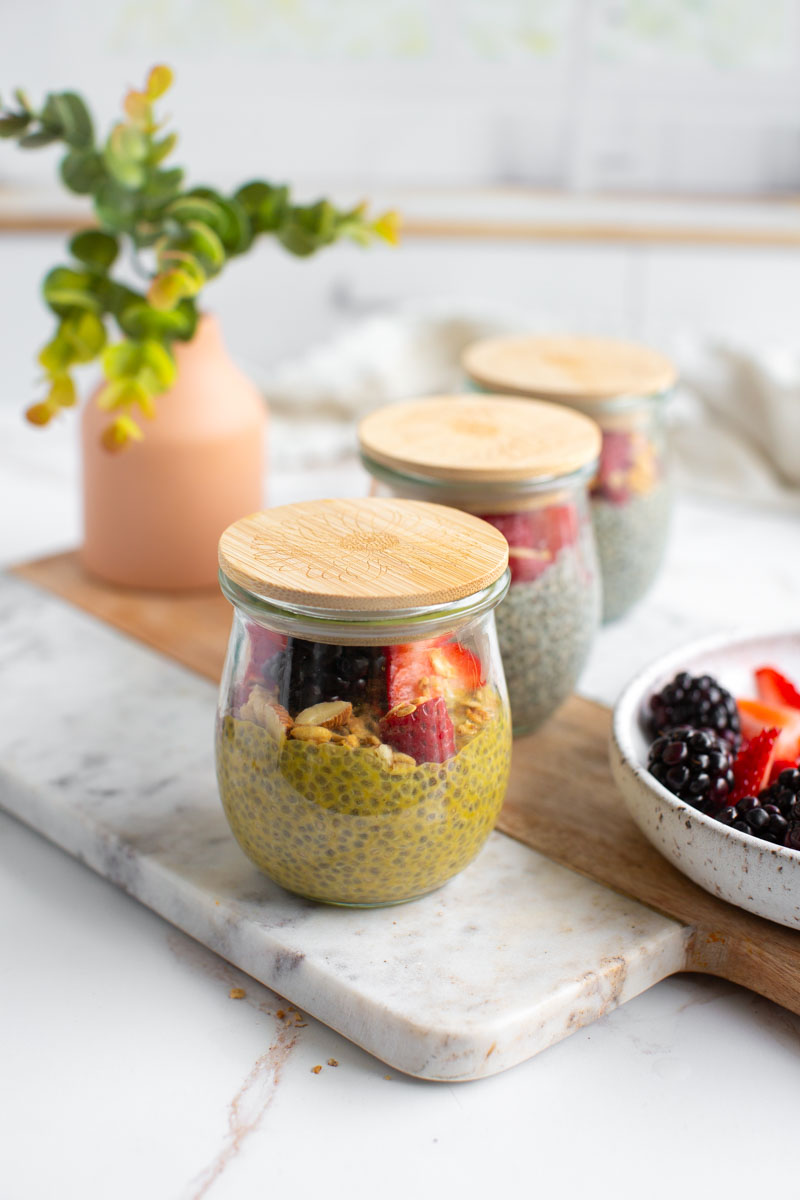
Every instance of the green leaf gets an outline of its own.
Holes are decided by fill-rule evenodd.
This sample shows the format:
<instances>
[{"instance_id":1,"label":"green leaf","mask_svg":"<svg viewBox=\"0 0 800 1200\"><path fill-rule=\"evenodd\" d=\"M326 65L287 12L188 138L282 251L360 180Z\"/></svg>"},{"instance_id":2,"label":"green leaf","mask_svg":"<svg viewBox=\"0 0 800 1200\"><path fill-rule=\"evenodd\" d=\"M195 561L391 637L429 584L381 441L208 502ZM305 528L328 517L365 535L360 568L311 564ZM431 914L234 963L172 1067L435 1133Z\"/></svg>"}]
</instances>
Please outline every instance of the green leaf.
<instances>
[{"instance_id":1,"label":"green leaf","mask_svg":"<svg viewBox=\"0 0 800 1200\"><path fill-rule=\"evenodd\" d=\"M97 216L101 224L112 230L119 232L128 232L134 225L138 216L141 197L120 186L114 179L109 179L96 191L94 205Z\"/></svg>"},{"instance_id":2,"label":"green leaf","mask_svg":"<svg viewBox=\"0 0 800 1200\"><path fill-rule=\"evenodd\" d=\"M60 172L62 180L69 189L78 194L88 194L98 190L102 180L106 178L106 170L101 155L95 151L79 150L74 150L65 156L60 165Z\"/></svg>"},{"instance_id":3,"label":"green leaf","mask_svg":"<svg viewBox=\"0 0 800 1200\"><path fill-rule=\"evenodd\" d=\"M173 72L168 66L161 64L153 67L149 74L146 87L148 97L152 100L158 99L166 93L172 85L173 79Z\"/></svg>"},{"instance_id":4,"label":"green leaf","mask_svg":"<svg viewBox=\"0 0 800 1200\"><path fill-rule=\"evenodd\" d=\"M141 341L125 341L107 347L103 354L103 368L108 380L137 380L153 394L170 389L177 377L177 367L171 354L162 343L152 338L147 338Z\"/></svg>"},{"instance_id":5,"label":"green leaf","mask_svg":"<svg viewBox=\"0 0 800 1200\"><path fill-rule=\"evenodd\" d=\"M220 270L225 263L226 257L224 245L215 231L203 221L190 221L185 226L188 244L194 254L214 273Z\"/></svg>"},{"instance_id":6,"label":"green leaf","mask_svg":"<svg viewBox=\"0 0 800 1200\"><path fill-rule=\"evenodd\" d=\"M76 402L76 392L74 383L68 373L64 372L53 377L47 400L52 406L61 408L74 406Z\"/></svg>"},{"instance_id":7,"label":"green leaf","mask_svg":"<svg viewBox=\"0 0 800 1200\"><path fill-rule=\"evenodd\" d=\"M75 361L70 344L61 334L61 328L55 337L41 349L37 357L40 364L51 376L56 375Z\"/></svg>"},{"instance_id":8,"label":"green leaf","mask_svg":"<svg viewBox=\"0 0 800 1200\"><path fill-rule=\"evenodd\" d=\"M126 414L121 414L104 430L101 436L101 443L106 450L113 453L121 451L132 441L141 441L143 437L142 431L136 423Z\"/></svg>"},{"instance_id":9,"label":"green leaf","mask_svg":"<svg viewBox=\"0 0 800 1200\"><path fill-rule=\"evenodd\" d=\"M74 308L85 309L96 312L100 310L99 300L91 293L91 276L83 272L79 272L63 267L56 267L48 273L43 282L43 294L48 305L57 313L68 313Z\"/></svg>"},{"instance_id":10,"label":"green leaf","mask_svg":"<svg viewBox=\"0 0 800 1200\"><path fill-rule=\"evenodd\" d=\"M160 140L153 142L149 157L151 163L155 165L159 164L172 153L178 141L177 133L170 133Z\"/></svg>"},{"instance_id":11,"label":"green leaf","mask_svg":"<svg viewBox=\"0 0 800 1200\"><path fill-rule=\"evenodd\" d=\"M21 88L15 88L13 94L24 113L33 114L33 108L27 95Z\"/></svg>"},{"instance_id":12,"label":"green leaf","mask_svg":"<svg viewBox=\"0 0 800 1200\"><path fill-rule=\"evenodd\" d=\"M101 300L104 310L119 319L121 313L130 306L135 303L144 301L142 295L129 287L109 278L101 277L95 281L93 289L94 293Z\"/></svg>"},{"instance_id":13,"label":"green leaf","mask_svg":"<svg viewBox=\"0 0 800 1200\"><path fill-rule=\"evenodd\" d=\"M141 368L143 360L141 346L138 342L125 341L108 346L105 350L102 357L103 370L109 380L135 378Z\"/></svg>"},{"instance_id":14,"label":"green leaf","mask_svg":"<svg viewBox=\"0 0 800 1200\"><path fill-rule=\"evenodd\" d=\"M145 182L147 177L146 167L141 162L119 157L108 145L103 153L103 162L113 180L127 190L133 191L141 188Z\"/></svg>"},{"instance_id":15,"label":"green leaf","mask_svg":"<svg viewBox=\"0 0 800 1200\"><path fill-rule=\"evenodd\" d=\"M170 204L166 210L166 215L180 223L185 224L193 220L203 221L220 234L221 228L225 223L225 216L221 206L215 199L209 196L198 196L195 192L179 197Z\"/></svg>"},{"instance_id":16,"label":"green leaf","mask_svg":"<svg viewBox=\"0 0 800 1200\"><path fill-rule=\"evenodd\" d=\"M134 162L143 162L147 159L149 152L149 141L146 134L132 124L118 123L112 131L109 140L113 153L121 159Z\"/></svg>"},{"instance_id":17,"label":"green leaf","mask_svg":"<svg viewBox=\"0 0 800 1200\"><path fill-rule=\"evenodd\" d=\"M48 145L60 140L62 132L48 128L44 128L26 135L19 139L19 146L26 149L33 149Z\"/></svg>"},{"instance_id":18,"label":"green leaf","mask_svg":"<svg viewBox=\"0 0 800 1200\"><path fill-rule=\"evenodd\" d=\"M148 416L153 415L152 397L143 384L134 378L120 378L107 383L99 394L96 401L101 410L108 411L138 405Z\"/></svg>"},{"instance_id":19,"label":"green leaf","mask_svg":"<svg viewBox=\"0 0 800 1200\"><path fill-rule=\"evenodd\" d=\"M178 194L184 179L184 172L182 168L176 167L170 169L156 172L151 175L146 191L147 198L160 205L168 201Z\"/></svg>"},{"instance_id":20,"label":"green leaf","mask_svg":"<svg viewBox=\"0 0 800 1200\"><path fill-rule=\"evenodd\" d=\"M29 126L32 117L27 113L8 113L0 118L0 138L9 138L16 137Z\"/></svg>"},{"instance_id":21,"label":"green leaf","mask_svg":"<svg viewBox=\"0 0 800 1200\"><path fill-rule=\"evenodd\" d=\"M149 370L157 382L158 387L154 391L160 390L166 391L174 384L177 378L177 366L169 350L159 341L148 338L141 343L143 362L143 367ZM142 376L146 381L147 373L143 371Z\"/></svg>"},{"instance_id":22,"label":"green leaf","mask_svg":"<svg viewBox=\"0 0 800 1200\"><path fill-rule=\"evenodd\" d=\"M289 205L289 188L283 185L275 186L259 181L255 181L241 187L235 194L234 200L238 202L247 214L255 233L267 233L276 231L283 220Z\"/></svg>"},{"instance_id":23,"label":"green leaf","mask_svg":"<svg viewBox=\"0 0 800 1200\"><path fill-rule=\"evenodd\" d=\"M92 120L85 103L79 95L73 92L55 93L48 99L63 131L64 140L71 146L77 149L87 149L92 146L94 137Z\"/></svg>"},{"instance_id":24,"label":"green leaf","mask_svg":"<svg viewBox=\"0 0 800 1200\"><path fill-rule=\"evenodd\" d=\"M192 301L182 300L177 307L166 310L155 309L142 300L130 305L122 311L118 319L120 325L124 332L134 338L141 339L149 337L164 340L176 338L180 340L190 340L194 333L198 317Z\"/></svg>"},{"instance_id":25,"label":"green leaf","mask_svg":"<svg viewBox=\"0 0 800 1200\"><path fill-rule=\"evenodd\" d=\"M101 272L107 272L118 256L119 246L117 238L111 234L97 230L87 230L77 234L70 240L69 247L72 255L80 261Z\"/></svg>"},{"instance_id":26,"label":"green leaf","mask_svg":"<svg viewBox=\"0 0 800 1200\"><path fill-rule=\"evenodd\" d=\"M90 362L96 359L106 344L106 331L102 320L95 312L84 311L67 317L62 323L59 337L70 347L70 361L82 363Z\"/></svg>"},{"instance_id":27,"label":"green leaf","mask_svg":"<svg viewBox=\"0 0 800 1200\"><path fill-rule=\"evenodd\" d=\"M199 199L211 202L215 210L215 219L205 218L221 239L229 257L242 253L252 244L253 238L252 228L247 214L240 203L234 200L230 200L221 196L212 189L198 187L189 192L185 198L192 201Z\"/></svg>"}]
</instances>

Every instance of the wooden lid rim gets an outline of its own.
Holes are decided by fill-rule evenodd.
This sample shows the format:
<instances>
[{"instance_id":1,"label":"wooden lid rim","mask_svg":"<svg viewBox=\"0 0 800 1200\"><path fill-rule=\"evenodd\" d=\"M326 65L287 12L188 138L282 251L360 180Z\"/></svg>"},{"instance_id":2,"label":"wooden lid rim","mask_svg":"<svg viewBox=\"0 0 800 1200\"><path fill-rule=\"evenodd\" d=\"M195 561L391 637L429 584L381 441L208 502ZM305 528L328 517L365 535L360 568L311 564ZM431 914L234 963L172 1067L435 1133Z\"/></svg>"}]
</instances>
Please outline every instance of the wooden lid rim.
<instances>
[{"instance_id":1,"label":"wooden lid rim","mask_svg":"<svg viewBox=\"0 0 800 1200\"><path fill-rule=\"evenodd\" d=\"M597 461L601 450L601 431L591 417L566 406L540 400L474 392L466 394L447 394L411 399L379 407L359 422L358 441L367 466L376 463L412 480L450 484L481 486L522 485L565 478Z\"/></svg>"},{"instance_id":2,"label":"wooden lid rim","mask_svg":"<svg viewBox=\"0 0 800 1200\"><path fill-rule=\"evenodd\" d=\"M251 596L276 607L293 609L312 618L359 619L360 614L382 614L383 619L467 600L478 596L502 576L508 564L508 545L495 527L456 508L417 500L363 497L355 499L306 501L257 512L232 523L219 539L219 563L224 579Z\"/></svg>"}]
</instances>

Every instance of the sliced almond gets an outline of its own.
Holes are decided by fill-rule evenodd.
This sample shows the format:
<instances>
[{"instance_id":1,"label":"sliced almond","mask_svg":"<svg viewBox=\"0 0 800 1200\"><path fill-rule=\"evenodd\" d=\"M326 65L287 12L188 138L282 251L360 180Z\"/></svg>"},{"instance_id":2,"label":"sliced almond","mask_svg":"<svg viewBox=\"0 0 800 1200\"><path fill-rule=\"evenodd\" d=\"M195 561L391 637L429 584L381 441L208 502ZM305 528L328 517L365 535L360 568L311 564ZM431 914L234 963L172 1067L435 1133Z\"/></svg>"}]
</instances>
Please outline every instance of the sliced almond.
<instances>
[{"instance_id":1,"label":"sliced almond","mask_svg":"<svg viewBox=\"0 0 800 1200\"><path fill-rule=\"evenodd\" d=\"M394 754L392 749L388 744L382 743L377 746L369 748L369 753L375 755L384 767L391 770Z\"/></svg>"},{"instance_id":2,"label":"sliced almond","mask_svg":"<svg viewBox=\"0 0 800 1200\"><path fill-rule=\"evenodd\" d=\"M345 701L332 701L328 702L322 702L305 709L295 717L295 725L324 727L328 729L334 729L345 725L348 721L352 714L352 705Z\"/></svg>"},{"instance_id":3,"label":"sliced almond","mask_svg":"<svg viewBox=\"0 0 800 1200\"><path fill-rule=\"evenodd\" d=\"M292 719L286 710L275 702L269 692L260 685L255 685L251 690L248 699L239 712L240 718L262 726L278 741L282 741L292 724Z\"/></svg>"},{"instance_id":4,"label":"sliced almond","mask_svg":"<svg viewBox=\"0 0 800 1200\"><path fill-rule=\"evenodd\" d=\"M416 704L409 702L400 702L388 711L387 717L404 717L410 715L416 711Z\"/></svg>"},{"instance_id":5,"label":"sliced almond","mask_svg":"<svg viewBox=\"0 0 800 1200\"><path fill-rule=\"evenodd\" d=\"M317 725L296 724L296 722L291 731L291 736L293 739L320 744L331 741L333 735L330 729Z\"/></svg>"},{"instance_id":6,"label":"sliced almond","mask_svg":"<svg viewBox=\"0 0 800 1200\"><path fill-rule=\"evenodd\" d=\"M409 770L415 769L417 765L416 760L411 756L401 752L393 751L392 771L403 772Z\"/></svg>"}]
</instances>

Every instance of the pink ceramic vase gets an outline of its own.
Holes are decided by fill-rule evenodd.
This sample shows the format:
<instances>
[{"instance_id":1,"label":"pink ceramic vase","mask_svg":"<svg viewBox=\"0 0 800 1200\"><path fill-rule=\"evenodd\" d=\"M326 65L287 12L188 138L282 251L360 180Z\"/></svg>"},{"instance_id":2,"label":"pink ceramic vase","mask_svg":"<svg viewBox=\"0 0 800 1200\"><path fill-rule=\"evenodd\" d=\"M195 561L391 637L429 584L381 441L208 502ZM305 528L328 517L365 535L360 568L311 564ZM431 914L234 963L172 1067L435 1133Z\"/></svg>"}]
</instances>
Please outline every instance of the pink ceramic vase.
<instances>
[{"instance_id":1,"label":"pink ceramic vase","mask_svg":"<svg viewBox=\"0 0 800 1200\"><path fill-rule=\"evenodd\" d=\"M108 453L99 440L109 418L92 400L84 407L82 418L84 537L81 559L87 571L111 583L151 589L200 588L217 584L217 540L227 524L262 507L266 406L257 389L229 358L216 319L203 315L191 343L174 343L179 375L173 389L158 398L156 418L143 422L144 439L117 453Z\"/></svg>"}]
</instances>

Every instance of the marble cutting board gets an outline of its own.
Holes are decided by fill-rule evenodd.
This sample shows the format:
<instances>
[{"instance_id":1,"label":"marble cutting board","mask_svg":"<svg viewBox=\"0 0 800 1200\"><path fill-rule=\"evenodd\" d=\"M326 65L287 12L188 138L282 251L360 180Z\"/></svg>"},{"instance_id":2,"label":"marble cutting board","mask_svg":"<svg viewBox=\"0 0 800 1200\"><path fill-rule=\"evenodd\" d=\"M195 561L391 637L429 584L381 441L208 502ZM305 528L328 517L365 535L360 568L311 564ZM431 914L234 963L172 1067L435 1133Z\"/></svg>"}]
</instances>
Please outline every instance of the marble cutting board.
<instances>
[{"instance_id":1,"label":"marble cutting board","mask_svg":"<svg viewBox=\"0 0 800 1200\"><path fill-rule=\"evenodd\" d=\"M689 927L579 875L503 834L495 833L475 863L440 892L405 906L372 911L332 909L294 898L260 875L242 854L229 832L216 792L212 751L215 687L204 679L20 579L0 575L0 670L6 703L0 730L0 805L211 949L395 1068L430 1080L466 1080L495 1073L526 1059L686 965Z\"/></svg>"}]
</instances>

